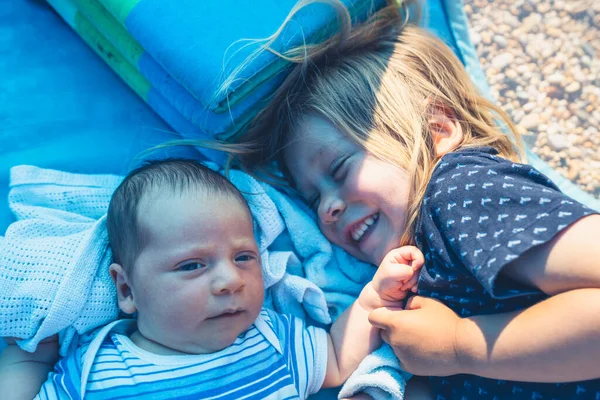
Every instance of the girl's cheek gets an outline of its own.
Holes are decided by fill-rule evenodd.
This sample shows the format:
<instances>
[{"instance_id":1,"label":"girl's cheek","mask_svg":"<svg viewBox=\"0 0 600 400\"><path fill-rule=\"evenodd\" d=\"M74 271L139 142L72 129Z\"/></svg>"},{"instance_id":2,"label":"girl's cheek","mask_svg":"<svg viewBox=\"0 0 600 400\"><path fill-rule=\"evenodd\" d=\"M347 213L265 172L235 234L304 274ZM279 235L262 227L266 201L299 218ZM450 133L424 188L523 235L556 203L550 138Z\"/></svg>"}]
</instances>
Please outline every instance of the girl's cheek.
<instances>
[{"instance_id":1,"label":"girl's cheek","mask_svg":"<svg viewBox=\"0 0 600 400\"><path fill-rule=\"evenodd\" d=\"M340 243L339 239L334 235L332 229L331 225L328 225L324 224L319 221L319 225L318 223L319 228L326 238L330 241L334 243Z\"/></svg>"}]
</instances>

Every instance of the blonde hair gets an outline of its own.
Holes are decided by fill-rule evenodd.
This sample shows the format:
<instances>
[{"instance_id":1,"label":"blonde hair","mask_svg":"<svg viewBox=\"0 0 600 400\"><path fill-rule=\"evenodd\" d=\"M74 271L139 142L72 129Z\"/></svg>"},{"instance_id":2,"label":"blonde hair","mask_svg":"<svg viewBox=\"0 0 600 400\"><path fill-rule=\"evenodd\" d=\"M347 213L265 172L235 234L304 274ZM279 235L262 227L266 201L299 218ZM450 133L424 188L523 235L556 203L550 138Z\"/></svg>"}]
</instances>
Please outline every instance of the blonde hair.
<instances>
[{"instance_id":1,"label":"blonde hair","mask_svg":"<svg viewBox=\"0 0 600 400\"><path fill-rule=\"evenodd\" d=\"M280 53L269 48L281 31L266 39L259 51L269 51L296 65L265 108L252 120L245 133L232 144L185 141L181 143L225 150L230 156L228 164L241 168L273 183L277 183L279 175L272 170L274 165L291 182L284 158L284 148L294 140L297 128L306 115L313 114L327 119L349 138L374 156L406 170L412 178L405 231L399 245L412 243L419 210L427 185L440 158L435 153L433 134L428 120L433 106L451 110L462 128L463 138L457 149L491 145L502 157L515 161L524 160L522 139L507 114L480 94L461 63L447 45L415 24L420 14L417 0L404 0L399 7L396 0L388 0L389 5L377 12L364 23L353 26L350 14L340 0L304 0L290 14L284 24L289 22L294 13L313 3L329 3L337 10L340 30L337 35L319 44L309 44Z\"/></svg>"},{"instance_id":2,"label":"blonde hair","mask_svg":"<svg viewBox=\"0 0 600 400\"><path fill-rule=\"evenodd\" d=\"M274 96L269 106L260 112L240 141L254 149L236 157L243 169L267 171L274 162L284 174L288 174L283 157L283 148L293 140L296 128L306 114L314 114L330 121L349 138L374 156L405 169L412 178L406 228L400 244L412 243L419 209L428 183L439 158L435 153L433 137L428 120L432 107L442 106L452 110L462 129L463 139L458 148L490 146L496 149L502 157L515 161L523 160L523 150L521 138L506 113L479 94L460 61L443 42L410 22L406 13L409 1L402 11L395 5L389 6L376 13L369 21L318 46L298 50L288 59L298 64ZM349 21L349 13L340 16Z\"/></svg>"}]
</instances>

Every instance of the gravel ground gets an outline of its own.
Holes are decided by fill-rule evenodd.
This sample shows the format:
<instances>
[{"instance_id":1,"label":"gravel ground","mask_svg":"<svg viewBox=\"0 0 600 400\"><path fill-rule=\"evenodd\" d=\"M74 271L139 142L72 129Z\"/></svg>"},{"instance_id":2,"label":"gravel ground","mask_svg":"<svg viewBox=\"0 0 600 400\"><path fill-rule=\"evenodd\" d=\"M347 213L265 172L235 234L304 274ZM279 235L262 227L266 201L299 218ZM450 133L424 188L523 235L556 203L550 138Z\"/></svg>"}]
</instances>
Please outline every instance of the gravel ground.
<instances>
[{"instance_id":1,"label":"gravel ground","mask_svg":"<svg viewBox=\"0 0 600 400\"><path fill-rule=\"evenodd\" d=\"M600 0L464 0L465 9L470 21L470 34L495 97L516 123L531 149L554 168L596 198L600 197Z\"/></svg>"}]
</instances>

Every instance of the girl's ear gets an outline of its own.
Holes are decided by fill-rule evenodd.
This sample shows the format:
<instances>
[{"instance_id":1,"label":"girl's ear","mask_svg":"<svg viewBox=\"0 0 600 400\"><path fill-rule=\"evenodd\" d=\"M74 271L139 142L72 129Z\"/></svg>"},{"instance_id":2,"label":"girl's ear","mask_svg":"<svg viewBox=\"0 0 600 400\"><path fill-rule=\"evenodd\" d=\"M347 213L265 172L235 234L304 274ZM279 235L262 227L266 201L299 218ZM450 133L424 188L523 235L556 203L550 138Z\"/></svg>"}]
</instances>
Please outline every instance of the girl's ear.
<instances>
[{"instance_id":1,"label":"girl's ear","mask_svg":"<svg viewBox=\"0 0 600 400\"><path fill-rule=\"evenodd\" d=\"M463 137L462 128L456 117L456 113L446 105L439 102L434 102L429 109L429 120L428 120L433 137L436 154L439 158L457 148L462 143Z\"/></svg>"},{"instance_id":2,"label":"girl's ear","mask_svg":"<svg viewBox=\"0 0 600 400\"><path fill-rule=\"evenodd\" d=\"M109 270L111 277L116 287L119 307L125 314L132 314L136 312L136 308L133 293L127 276L123 268L120 264L114 263L110 265Z\"/></svg>"}]
</instances>

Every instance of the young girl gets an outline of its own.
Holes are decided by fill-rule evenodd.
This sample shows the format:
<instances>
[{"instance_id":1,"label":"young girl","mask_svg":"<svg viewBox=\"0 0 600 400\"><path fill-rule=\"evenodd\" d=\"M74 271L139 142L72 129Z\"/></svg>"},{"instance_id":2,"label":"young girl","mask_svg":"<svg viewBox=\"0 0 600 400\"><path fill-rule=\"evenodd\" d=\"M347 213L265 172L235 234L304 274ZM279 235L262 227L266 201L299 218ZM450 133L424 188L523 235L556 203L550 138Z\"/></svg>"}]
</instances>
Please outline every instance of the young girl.
<instances>
[{"instance_id":1,"label":"young girl","mask_svg":"<svg viewBox=\"0 0 600 400\"><path fill-rule=\"evenodd\" d=\"M419 283L419 296L410 299L405 310L377 309L370 315L371 322L380 328L406 370L419 375L432 375L431 386L439 398L600 398L600 270L600 215L562 194L554 184L533 168L521 163L520 139L507 115L480 95L457 59L448 47L416 26L403 25L396 6L381 11L369 24L341 34L339 40L303 50L306 55L290 59L300 62L267 109L259 115L244 140L258 148L241 159L242 166L252 169L277 165L289 182L316 212L321 230L330 240L358 258L378 265L388 250L406 244L415 244L425 253L426 261Z\"/></svg>"}]
</instances>

